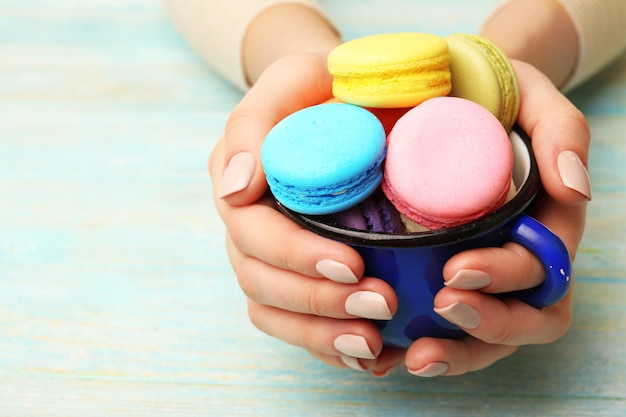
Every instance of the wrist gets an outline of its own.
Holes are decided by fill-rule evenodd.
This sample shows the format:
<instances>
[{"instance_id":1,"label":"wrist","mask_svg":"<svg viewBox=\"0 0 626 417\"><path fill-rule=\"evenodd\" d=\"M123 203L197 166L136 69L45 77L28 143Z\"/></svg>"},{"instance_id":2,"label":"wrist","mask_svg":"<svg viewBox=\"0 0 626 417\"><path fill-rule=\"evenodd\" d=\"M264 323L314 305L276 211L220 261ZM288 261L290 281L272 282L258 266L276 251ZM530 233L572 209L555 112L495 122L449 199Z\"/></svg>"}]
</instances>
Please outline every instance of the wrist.
<instances>
[{"instance_id":1,"label":"wrist","mask_svg":"<svg viewBox=\"0 0 626 417\"><path fill-rule=\"evenodd\" d=\"M574 72L578 59L579 42L576 29L568 13L557 0L511 0L506 2L487 19L480 31L481 35L489 39L501 48L509 57L530 63L549 77L552 82L558 87L563 86L571 77Z\"/></svg>"},{"instance_id":2,"label":"wrist","mask_svg":"<svg viewBox=\"0 0 626 417\"><path fill-rule=\"evenodd\" d=\"M282 57L293 54L308 53L327 53L341 42L339 33L326 18L313 9L300 5L291 4L272 7L256 17L249 27L243 42L243 65L248 83L252 85L269 65Z\"/></svg>"}]
</instances>

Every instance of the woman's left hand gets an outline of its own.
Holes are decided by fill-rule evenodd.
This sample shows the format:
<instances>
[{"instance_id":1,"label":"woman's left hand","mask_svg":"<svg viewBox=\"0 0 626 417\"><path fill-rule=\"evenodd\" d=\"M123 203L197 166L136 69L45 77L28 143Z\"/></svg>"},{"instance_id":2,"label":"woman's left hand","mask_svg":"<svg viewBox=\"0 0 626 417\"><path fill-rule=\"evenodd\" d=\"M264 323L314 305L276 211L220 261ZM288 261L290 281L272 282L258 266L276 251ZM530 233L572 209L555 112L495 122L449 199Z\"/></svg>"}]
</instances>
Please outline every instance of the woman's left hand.
<instances>
[{"instance_id":1,"label":"woman's left hand","mask_svg":"<svg viewBox=\"0 0 626 417\"><path fill-rule=\"evenodd\" d=\"M538 310L516 299L500 299L490 295L531 288L538 285L544 280L544 270L538 260L525 248L515 243L509 243L500 248L471 249L449 259L444 269L445 286L435 298L435 308L445 318L457 324L469 334L460 340L422 338L414 342L406 353L405 363L411 373L422 376L445 375L457 375L484 368L513 353L521 345L550 343L562 337L571 325L572 290L557 304ZM561 238L574 258L584 231L587 201L591 199L591 188L586 166L590 137L588 126L584 117L553 85L543 74L529 64L514 62L520 83L521 105L518 123L530 136L545 192L531 207L531 214ZM380 371L399 361L398 354L379 358L373 369Z\"/></svg>"}]
</instances>

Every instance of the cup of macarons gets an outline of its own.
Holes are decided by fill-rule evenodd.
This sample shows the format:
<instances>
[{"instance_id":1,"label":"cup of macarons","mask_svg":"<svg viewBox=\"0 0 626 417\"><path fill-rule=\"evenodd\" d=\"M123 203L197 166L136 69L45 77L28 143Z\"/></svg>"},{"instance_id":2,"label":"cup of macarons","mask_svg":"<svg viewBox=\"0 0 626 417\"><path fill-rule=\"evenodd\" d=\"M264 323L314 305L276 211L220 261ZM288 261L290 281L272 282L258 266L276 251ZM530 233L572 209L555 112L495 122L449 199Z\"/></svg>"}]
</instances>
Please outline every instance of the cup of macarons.
<instances>
[{"instance_id":1,"label":"cup of macarons","mask_svg":"<svg viewBox=\"0 0 626 417\"><path fill-rule=\"evenodd\" d=\"M568 291L571 283L571 258L563 242L549 229L525 212L542 187L529 138L515 123L519 109L519 91L516 74L507 57L490 41L469 33L440 36L415 31L366 36L341 44L328 55L328 68L333 77L333 101L309 107L287 116L270 130L262 146L261 157L269 188L280 210L294 222L318 234L354 247L364 259L365 274L385 280L398 295L398 309L392 320L376 321L386 346L407 347L419 337L457 338L466 333L433 311L435 294L444 286L443 267L452 256L467 249L499 246L515 241L530 250L545 267L545 282L534 288L497 296L517 298L539 309L560 301Z\"/></svg>"}]
</instances>

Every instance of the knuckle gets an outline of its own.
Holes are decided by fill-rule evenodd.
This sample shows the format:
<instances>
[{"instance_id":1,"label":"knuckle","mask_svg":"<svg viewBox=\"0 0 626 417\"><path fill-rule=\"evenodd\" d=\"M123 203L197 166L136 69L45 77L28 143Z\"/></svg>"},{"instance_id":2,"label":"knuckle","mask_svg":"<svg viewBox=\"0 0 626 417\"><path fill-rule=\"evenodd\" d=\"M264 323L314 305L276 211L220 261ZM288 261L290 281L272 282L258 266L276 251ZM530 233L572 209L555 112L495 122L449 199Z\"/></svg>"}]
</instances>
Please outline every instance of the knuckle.
<instances>
[{"instance_id":1,"label":"knuckle","mask_svg":"<svg viewBox=\"0 0 626 417\"><path fill-rule=\"evenodd\" d=\"M318 351L321 350L319 346L319 339L316 332L310 331L302 331L301 334L300 340L295 342L295 344L308 350Z\"/></svg>"},{"instance_id":2,"label":"knuckle","mask_svg":"<svg viewBox=\"0 0 626 417\"><path fill-rule=\"evenodd\" d=\"M325 317L329 316L329 309L326 303L326 297L322 296L315 285L309 285L305 292L306 296L303 301L307 304L303 308L311 314L316 316Z\"/></svg>"},{"instance_id":3,"label":"knuckle","mask_svg":"<svg viewBox=\"0 0 626 417\"><path fill-rule=\"evenodd\" d=\"M283 268L303 274L308 275L309 273L306 269L306 260L313 258L312 257L312 247L310 239L310 233L300 228L293 231L287 235L287 239L284 245L284 249L280 254L276 254L279 256L278 262Z\"/></svg>"},{"instance_id":4,"label":"knuckle","mask_svg":"<svg viewBox=\"0 0 626 417\"><path fill-rule=\"evenodd\" d=\"M509 259L503 260L502 264L512 266L511 271L507 276L506 291L513 291L526 289L534 287L542 283L545 279L545 272L544 268L536 256L532 254L529 250L518 244L510 243L505 245L510 252L507 253L511 256Z\"/></svg>"},{"instance_id":5,"label":"knuckle","mask_svg":"<svg viewBox=\"0 0 626 417\"><path fill-rule=\"evenodd\" d=\"M252 300L259 300L261 292L258 281L254 272L247 265L245 261L241 262L233 263L233 265L238 284L242 291L246 296L248 298Z\"/></svg>"},{"instance_id":6,"label":"knuckle","mask_svg":"<svg viewBox=\"0 0 626 417\"><path fill-rule=\"evenodd\" d=\"M246 275L242 273L237 273L237 279L238 283L242 291L246 296L248 298L252 300L258 300L258 287L253 279L249 279Z\"/></svg>"},{"instance_id":7,"label":"knuckle","mask_svg":"<svg viewBox=\"0 0 626 417\"><path fill-rule=\"evenodd\" d=\"M224 130L224 136L227 141L234 136L236 136L238 130L246 127L250 123L259 119L259 116L252 106L246 102L250 100L250 96L248 94L235 108L228 118Z\"/></svg>"},{"instance_id":8,"label":"knuckle","mask_svg":"<svg viewBox=\"0 0 626 417\"><path fill-rule=\"evenodd\" d=\"M569 132L577 132L577 139L582 141L581 145L588 148L591 138L591 133L589 124L583 113L577 108L572 105L566 112L563 112L553 119L554 121L560 129Z\"/></svg>"},{"instance_id":9,"label":"knuckle","mask_svg":"<svg viewBox=\"0 0 626 417\"><path fill-rule=\"evenodd\" d=\"M517 326L515 324L515 317L514 313L515 305L520 302L516 300L506 300L503 304L503 310L498 313L496 320L490 321L484 329L484 332L481 338L486 343L497 345L508 345L515 344Z\"/></svg>"},{"instance_id":10,"label":"knuckle","mask_svg":"<svg viewBox=\"0 0 626 417\"><path fill-rule=\"evenodd\" d=\"M269 331L266 327L264 322L262 319L261 309L260 305L251 300L247 300L247 310L249 319L252 325L259 330L271 336L272 336Z\"/></svg>"},{"instance_id":11,"label":"knuckle","mask_svg":"<svg viewBox=\"0 0 626 417\"><path fill-rule=\"evenodd\" d=\"M508 342L513 339L512 334L513 334L512 330L512 326L506 325L501 325L491 331L483 340L488 343L492 344L503 345L509 344Z\"/></svg>"},{"instance_id":12,"label":"knuckle","mask_svg":"<svg viewBox=\"0 0 626 417\"><path fill-rule=\"evenodd\" d=\"M546 343L551 343L563 337L568 331L571 325L573 318L573 314L570 308L559 308L558 315L555 326L552 332L549 333Z\"/></svg>"}]
</instances>

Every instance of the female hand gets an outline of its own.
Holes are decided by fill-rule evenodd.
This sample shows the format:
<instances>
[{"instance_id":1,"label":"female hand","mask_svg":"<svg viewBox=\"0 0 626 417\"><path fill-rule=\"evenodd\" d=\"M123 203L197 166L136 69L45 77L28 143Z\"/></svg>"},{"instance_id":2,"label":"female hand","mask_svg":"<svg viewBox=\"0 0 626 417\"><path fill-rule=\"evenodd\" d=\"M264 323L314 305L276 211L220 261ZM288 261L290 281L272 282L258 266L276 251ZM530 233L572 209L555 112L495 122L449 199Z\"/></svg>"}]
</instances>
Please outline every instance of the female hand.
<instances>
[{"instance_id":1,"label":"female hand","mask_svg":"<svg viewBox=\"0 0 626 417\"><path fill-rule=\"evenodd\" d=\"M561 336L569 326L571 310L571 294L554 306L538 310L516 300L500 300L488 294L531 288L540 283L544 274L539 262L521 246L511 243L501 248L481 249L464 252L450 259L443 271L447 286L436 296L435 305L442 316L461 325L470 335L458 340L423 338L416 341L408 350L383 348L379 330L367 318L386 319L396 311L397 302L393 289L376 277L363 277L363 262L353 249L301 229L275 210L265 196L266 185L259 160L259 150L266 133L282 118L302 108L323 102L331 97L331 82L323 56L308 55L288 57L270 66L233 112L224 135L212 153L209 165L214 184L216 205L228 229L227 246L231 262L249 302L249 314L253 323L264 332L304 348L328 364L372 371L376 375L384 375L403 360L410 371L420 376L455 375L483 368L512 353L522 344L551 342ZM584 228L585 204L589 193L585 167L570 151L586 162L589 134L584 118L552 85L548 79L529 65L516 62L522 97L519 123L531 136L546 194L533 207L535 216L560 236L574 256Z\"/></svg>"},{"instance_id":2,"label":"female hand","mask_svg":"<svg viewBox=\"0 0 626 417\"><path fill-rule=\"evenodd\" d=\"M382 342L378 329L369 321L357 317L389 318L396 308L397 301L393 290L381 280L362 277L364 266L359 254L347 246L321 237L300 228L279 213L265 197L266 184L259 158L262 141L269 130L284 117L302 108L324 102L331 98L331 78L326 68L326 57L319 55L299 55L281 59L268 68L233 112L227 124L224 134L211 155L209 166L214 185L215 203L227 227L227 247L230 259L242 289L248 298L249 314L252 321L259 329L289 343L300 346L331 365L344 366L341 356L352 366L360 366L354 357L373 358L381 352Z\"/></svg>"},{"instance_id":3,"label":"female hand","mask_svg":"<svg viewBox=\"0 0 626 417\"><path fill-rule=\"evenodd\" d=\"M464 252L450 259L443 270L447 286L439 292L435 300L435 309L445 318L465 329L470 336L457 340L448 340L425 338L418 340L408 350L405 361L409 371L418 375L431 376L435 374L456 375L483 368L513 353L520 345L549 343L563 336L571 323L572 288L565 298L555 305L542 309L536 309L518 300L497 298L488 295L535 287L542 282L545 274L540 262L526 249L516 243L510 243L501 248L476 249ZM521 94L521 108L517 123L530 135L545 192L531 207L531 214L558 235L566 245L573 259L584 230L587 201L591 199L591 189L588 175L585 167L590 138L588 126L583 116L564 96L559 93L548 79L531 65L514 60L514 65L519 78Z\"/></svg>"}]
</instances>

